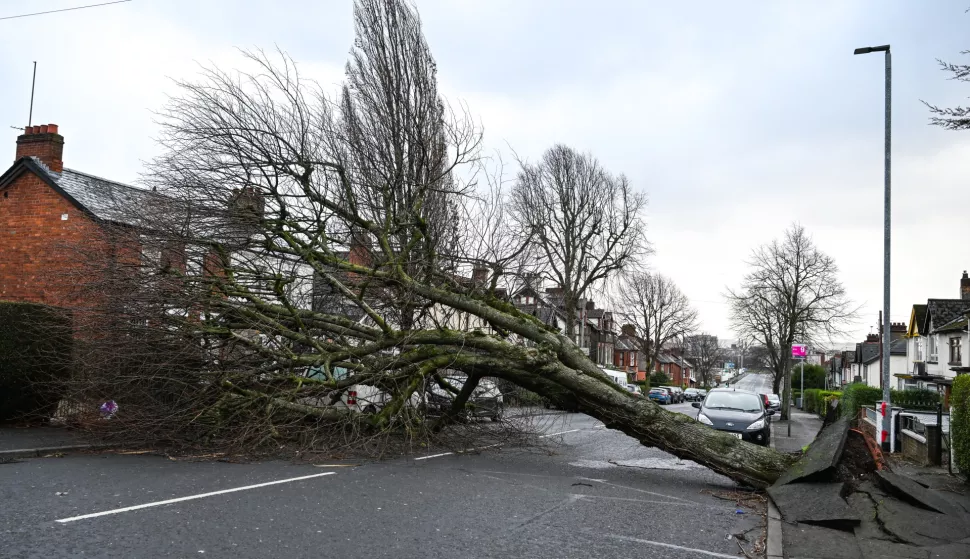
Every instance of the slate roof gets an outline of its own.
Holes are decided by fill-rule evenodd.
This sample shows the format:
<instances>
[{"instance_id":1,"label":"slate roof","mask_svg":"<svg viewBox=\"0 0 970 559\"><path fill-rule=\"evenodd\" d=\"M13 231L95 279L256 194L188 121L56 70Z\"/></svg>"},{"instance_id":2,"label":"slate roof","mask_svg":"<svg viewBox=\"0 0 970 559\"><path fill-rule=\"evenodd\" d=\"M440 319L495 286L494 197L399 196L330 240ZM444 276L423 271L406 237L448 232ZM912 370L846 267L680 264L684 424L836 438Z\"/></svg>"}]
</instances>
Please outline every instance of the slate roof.
<instances>
[{"instance_id":1,"label":"slate roof","mask_svg":"<svg viewBox=\"0 0 970 559\"><path fill-rule=\"evenodd\" d=\"M966 315L961 315L953 320L934 329L934 332L941 333L959 331L964 331L967 329L968 321Z\"/></svg>"},{"instance_id":2,"label":"slate roof","mask_svg":"<svg viewBox=\"0 0 970 559\"><path fill-rule=\"evenodd\" d=\"M907 340L903 339L893 340L890 344L890 355L899 355L903 356L907 355L908 351L908 345Z\"/></svg>"},{"instance_id":3,"label":"slate roof","mask_svg":"<svg viewBox=\"0 0 970 559\"><path fill-rule=\"evenodd\" d=\"M130 225L139 225L139 215L131 209L143 207L147 204L158 203L168 199L160 194L98 177L70 169L65 169L59 173L52 171L36 157L25 157L20 159L0 177L0 188L4 187L26 171L32 172L79 209L99 220Z\"/></svg>"},{"instance_id":4,"label":"slate roof","mask_svg":"<svg viewBox=\"0 0 970 559\"><path fill-rule=\"evenodd\" d=\"M656 359L660 363L666 363L671 364L676 362L673 356L669 354L661 352Z\"/></svg>"},{"instance_id":5,"label":"slate roof","mask_svg":"<svg viewBox=\"0 0 970 559\"><path fill-rule=\"evenodd\" d=\"M588 310L586 314L587 318L591 319L598 318L602 318L604 314L604 309L591 309L593 310Z\"/></svg>"},{"instance_id":6,"label":"slate roof","mask_svg":"<svg viewBox=\"0 0 970 559\"><path fill-rule=\"evenodd\" d=\"M132 209L158 202L162 198L159 194L70 169L64 169L61 174L50 172L56 182L63 190L101 220L136 225Z\"/></svg>"},{"instance_id":7,"label":"slate roof","mask_svg":"<svg viewBox=\"0 0 970 559\"><path fill-rule=\"evenodd\" d=\"M857 346L857 362L864 363L869 363L873 361L873 359L878 359L880 351L880 344L876 343L859 343Z\"/></svg>"},{"instance_id":8,"label":"slate roof","mask_svg":"<svg viewBox=\"0 0 970 559\"><path fill-rule=\"evenodd\" d=\"M965 313L970 309L970 300L958 299L929 299L927 302L927 308L925 317L923 322L924 326L920 329L921 333L933 333L937 331L939 327L947 325L955 320L962 318ZM929 326L931 322L938 326L930 332Z\"/></svg>"},{"instance_id":9,"label":"slate roof","mask_svg":"<svg viewBox=\"0 0 970 559\"><path fill-rule=\"evenodd\" d=\"M617 337L614 346L616 350L627 351L633 351L638 350L638 345L635 340L627 336L622 335Z\"/></svg>"}]
</instances>

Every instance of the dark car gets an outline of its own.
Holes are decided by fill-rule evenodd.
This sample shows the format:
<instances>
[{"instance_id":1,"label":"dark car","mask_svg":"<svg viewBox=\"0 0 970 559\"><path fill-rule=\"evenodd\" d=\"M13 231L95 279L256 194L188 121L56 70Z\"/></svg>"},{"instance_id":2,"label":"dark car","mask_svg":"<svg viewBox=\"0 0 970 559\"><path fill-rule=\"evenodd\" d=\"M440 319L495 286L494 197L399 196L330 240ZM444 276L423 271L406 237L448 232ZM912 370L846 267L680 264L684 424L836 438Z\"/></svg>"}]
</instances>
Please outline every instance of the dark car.
<instances>
[{"instance_id":1,"label":"dark car","mask_svg":"<svg viewBox=\"0 0 970 559\"><path fill-rule=\"evenodd\" d=\"M684 392L684 396L687 401L699 401L703 400L705 394L702 390L695 388L687 388Z\"/></svg>"},{"instance_id":2,"label":"dark car","mask_svg":"<svg viewBox=\"0 0 970 559\"><path fill-rule=\"evenodd\" d=\"M682 388L675 386L662 386L658 388L666 389L671 395L672 403L679 403L683 402L685 398L684 393Z\"/></svg>"},{"instance_id":3,"label":"dark car","mask_svg":"<svg viewBox=\"0 0 970 559\"><path fill-rule=\"evenodd\" d=\"M700 408L696 418L699 422L718 430L728 432L740 439L767 447L770 443L770 416L774 414L774 410L765 409L762 396L753 392L728 388L712 389L702 403L692 403L693 407Z\"/></svg>"}]
</instances>

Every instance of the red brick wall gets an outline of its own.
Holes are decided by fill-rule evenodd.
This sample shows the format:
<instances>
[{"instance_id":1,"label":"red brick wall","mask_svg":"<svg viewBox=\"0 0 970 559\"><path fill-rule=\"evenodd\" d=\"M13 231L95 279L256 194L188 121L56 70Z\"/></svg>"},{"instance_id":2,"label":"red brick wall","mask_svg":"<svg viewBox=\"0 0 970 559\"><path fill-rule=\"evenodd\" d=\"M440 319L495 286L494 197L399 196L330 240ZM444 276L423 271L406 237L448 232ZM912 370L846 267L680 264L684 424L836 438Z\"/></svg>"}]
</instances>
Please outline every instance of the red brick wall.
<instances>
[{"instance_id":1,"label":"red brick wall","mask_svg":"<svg viewBox=\"0 0 970 559\"><path fill-rule=\"evenodd\" d=\"M100 226L31 172L25 172L0 193L0 300L28 301L65 306L71 301L72 271L89 262L79 262L81 253L92 254L100 237Z\"/></svg>"}]
</instances>

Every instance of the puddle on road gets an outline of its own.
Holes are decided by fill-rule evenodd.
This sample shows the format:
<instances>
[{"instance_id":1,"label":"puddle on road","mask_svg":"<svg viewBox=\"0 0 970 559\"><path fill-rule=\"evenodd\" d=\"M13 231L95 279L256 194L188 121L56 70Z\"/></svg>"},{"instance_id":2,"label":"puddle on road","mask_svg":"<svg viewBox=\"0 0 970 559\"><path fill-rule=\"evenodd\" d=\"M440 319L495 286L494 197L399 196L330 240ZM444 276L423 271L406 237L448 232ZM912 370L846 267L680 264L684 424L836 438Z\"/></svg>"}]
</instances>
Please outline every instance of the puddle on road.
<instances>
[{"instance_id":1,"label":"puddle on road","mask_svg":"<svg viewBox=\"0 0 970 559\"><path fill-rule=\"evenodd\" d=\"M691 461L686 461L673 458L644 458L640 459L605 461L599 460L580 460L569 462L570 466L598 469L606 469L620 467L624 467L648 469L677 470L699 469L704 467Z\"/></svg>"}]
</instances>

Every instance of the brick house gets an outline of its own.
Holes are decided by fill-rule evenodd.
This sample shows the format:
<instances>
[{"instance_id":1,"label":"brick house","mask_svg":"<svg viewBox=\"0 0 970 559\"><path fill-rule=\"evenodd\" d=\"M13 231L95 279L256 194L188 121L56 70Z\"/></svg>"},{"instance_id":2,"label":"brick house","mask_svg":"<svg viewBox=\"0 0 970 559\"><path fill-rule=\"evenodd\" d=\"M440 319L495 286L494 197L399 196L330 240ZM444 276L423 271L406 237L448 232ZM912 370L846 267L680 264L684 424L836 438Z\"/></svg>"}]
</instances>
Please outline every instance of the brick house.
<instances>
[{"instance_id":1,"label":"brick house","mask_svg":"<svg viewBox=\"0 0 970 559\"><path fill-rule=\"evenodd\" d=\"M630 381L645 381L647 376L646 365L646 357L642 349L644 345L643 340L636 335L634 325L626 324L621 327L621 334L615 338L613 366L627 372Z\"/></svg>"},{"instance_id":2,"label":"brick house","mask_svg":"<svg viewBox=\"0 0 970 559\"><path fill-rule=\"evenodd\" d=\"M57 306L71 306L78 302L75 279L80 274L99 273L91 268L106 265L108 259L97 258L107 256L117 259L137 259L140 253L135 247L120 248L110 243L106 225L130 225L119 208L136 206L152 193L63 167L64 138L59 134L57 125L30 126L17 138L15 161L0 177L0 300L44 303Z\"/></svg>"}]
</instances>

